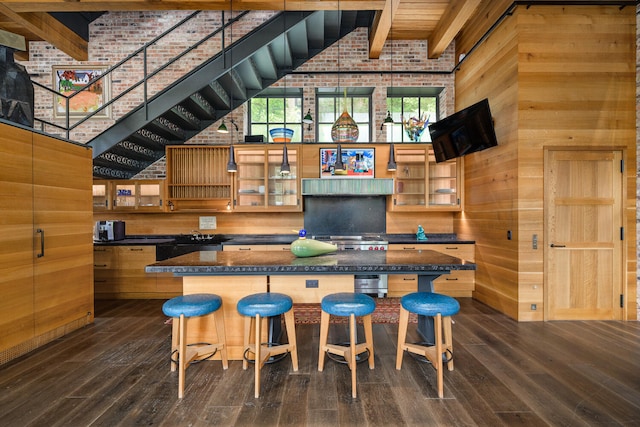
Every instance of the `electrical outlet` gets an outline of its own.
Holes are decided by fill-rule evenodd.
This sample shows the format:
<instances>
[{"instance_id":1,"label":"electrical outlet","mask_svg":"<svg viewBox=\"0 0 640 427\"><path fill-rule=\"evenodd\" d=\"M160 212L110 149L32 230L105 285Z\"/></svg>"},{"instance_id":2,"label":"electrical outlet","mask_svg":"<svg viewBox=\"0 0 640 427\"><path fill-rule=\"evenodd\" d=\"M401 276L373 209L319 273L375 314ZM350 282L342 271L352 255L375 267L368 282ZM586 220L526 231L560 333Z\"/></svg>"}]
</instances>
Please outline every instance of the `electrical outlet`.
<instances>
[{"instance_id":1,"label":"electrical outlet","mask_svg":"<svg viewBox=\"0 0 640 427\"><path fill-rule=\"evenodd\" d=\"M537 234L534 234L532 240L532 249L537 250L538 248L538 238Z\"/></svg>"},{"instance_id":2,"label":"electrical outlet","mask_svg":"<svg viewBox=\"0 0 640 427\"><path fill-rule=\"evenodd\" d=\"M537 311L537 304L531 304L531 310L535 311L536 309Z\"/></svg>"},{"instance_id":3,"label":"electrical outlet","mask_svg":"<svg viewBox=\"0 0 640 427\"><path fill-rule=\"evenodd\" d=\"M318 288L319 286L319 281L317 280L306 280L306 288Z\"/></svg>"}]
</instances>

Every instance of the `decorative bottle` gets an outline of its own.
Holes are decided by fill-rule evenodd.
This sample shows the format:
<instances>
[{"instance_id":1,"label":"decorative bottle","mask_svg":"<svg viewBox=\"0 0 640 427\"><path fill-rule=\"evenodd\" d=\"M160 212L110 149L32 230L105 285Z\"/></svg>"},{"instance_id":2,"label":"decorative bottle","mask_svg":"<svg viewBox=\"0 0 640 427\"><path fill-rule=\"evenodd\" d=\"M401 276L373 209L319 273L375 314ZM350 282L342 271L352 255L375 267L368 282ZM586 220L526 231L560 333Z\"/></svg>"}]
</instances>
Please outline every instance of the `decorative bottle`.
<instances>
[{"instance_id":1,"label":"decorative bottle","mask_svg":"<svg viewBox=\"0 0 640 427\"><path fill-rule=\"evenodd\" d=\"M302 229L299 232L299 238L290 244L290 249L293 254L298 257L309 257L316 256L337 251L337 246L333 244L328 243L306 238L306 230Z\"/></svg>"}]
</instances>

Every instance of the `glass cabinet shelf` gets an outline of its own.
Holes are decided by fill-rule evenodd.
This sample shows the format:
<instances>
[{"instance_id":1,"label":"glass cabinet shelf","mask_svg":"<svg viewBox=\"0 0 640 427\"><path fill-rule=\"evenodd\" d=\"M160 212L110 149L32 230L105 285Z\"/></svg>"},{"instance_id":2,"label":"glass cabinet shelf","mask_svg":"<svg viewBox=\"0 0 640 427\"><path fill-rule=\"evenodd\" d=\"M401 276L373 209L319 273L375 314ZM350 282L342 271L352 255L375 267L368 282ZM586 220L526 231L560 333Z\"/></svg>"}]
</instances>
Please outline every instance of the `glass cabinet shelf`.
<instances>
[{"instance_id":1,"label":"glass cabinet shelf","mask_svg":"<svg viewBox=\"0 0 640 427\"><path fill-rule=\"evenodd\" d=\"M391 203L391 209L401 211L442 210L461 210L459 187L461 170L459 158L436 164L434 155L430 144L396 147L395 156L397 167L394 177L395 183L394 192Z\"/></svg>"}]
</instances>

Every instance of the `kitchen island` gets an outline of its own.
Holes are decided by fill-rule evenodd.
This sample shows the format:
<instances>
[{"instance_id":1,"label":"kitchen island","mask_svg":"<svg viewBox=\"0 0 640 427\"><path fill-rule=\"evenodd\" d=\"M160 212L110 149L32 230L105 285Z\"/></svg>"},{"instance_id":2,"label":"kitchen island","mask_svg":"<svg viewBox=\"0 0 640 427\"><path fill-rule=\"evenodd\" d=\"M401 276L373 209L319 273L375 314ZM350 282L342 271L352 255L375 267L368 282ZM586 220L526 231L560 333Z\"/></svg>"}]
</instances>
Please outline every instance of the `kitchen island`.
<instances>
[{"instance_id":1,"label":"kitchen island","mask_svg":"<svg viewBox=\"0 0 640 427\"><path fill-rule=\"evenodd\" d=\"M403 251L341 251L316 257L298 258L289 252L252 251L248 252L195 252L155 263L146 267L146 273L172 273L183 278L183 294L204 293L214 293L222 296L229 358L236 360L242 359L242 343L243 319L236 311L237 300L247 295L259 292L280 292L291 296L295 303L319 303L324 295L336 292L354 292L354 275L371 274L418 274L418 291L432 291L434 279L453 270L475 270L475 264L461 259L430 250L407 250ZM209 318L189 319L188 335L190 342L216 342L215 327ZM419 330L427 340L433 335L430 319L422 317L419 321Z\"/></svg>"}]
</instances>

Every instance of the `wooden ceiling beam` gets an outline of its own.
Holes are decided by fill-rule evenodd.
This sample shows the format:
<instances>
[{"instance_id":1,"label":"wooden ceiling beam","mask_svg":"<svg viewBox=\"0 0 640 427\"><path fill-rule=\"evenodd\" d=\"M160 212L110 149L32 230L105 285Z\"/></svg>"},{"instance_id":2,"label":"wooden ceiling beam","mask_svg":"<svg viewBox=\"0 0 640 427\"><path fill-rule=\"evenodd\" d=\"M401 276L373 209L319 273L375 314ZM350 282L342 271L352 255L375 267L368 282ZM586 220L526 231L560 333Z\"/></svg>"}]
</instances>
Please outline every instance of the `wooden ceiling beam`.
<instances>
[{"instance_id":1,"label":"wooden ceiling beam","mask_svg":"<svg viewBox=\"0 0 640 427\"><path fill-rule=\"evenodd\" d=\"M0 3L0 13L6 16L15 22L21 25L28 31L32 33L56 47L66 54L79 61L88 61L88 43L74 32L47 13L43 12L36 12L18 13L7 7L5 3Z\"/></svg>"},{"instance_id":2,"label":"wooden ceiling beam","mask_svg":"<svg viewBox=\"0 0 640 427\"><path fill-rule=\"evenodd\" d=\"M393 20L401 0L386 0L384 8L376 14L369 39L369 59L379 59L382 50L385 42L388 39Z\"/></svg>"},{"instance_id":3,"label":"wooden ceiling beam","mask_svg":"<svg viewBox=\"0 0 640 427\"><path fill-rule=\"evenodd\" d=\"M438 58L451 43L462 28L474 13L481 1L482 0L451 0L447 8L432 33L428 38L428 58L433 59Z\"/></svg>"},{"instance_id":4,"label":"wooden ceiling beam","mask_svg":"<svg viewBox=\"0 0 640 427\"><path fill-rule=\"evenodd\" d=\"M301 11L320 10L380 10L385 6L386 0L269 0L187 0L183 1L177 0L111 0L104 1L82 0L77 1L61 0L9 0L1 2L15 12L73 12L126 11L163 10L231 10L279 10Z\"/></svg>"}]
</instances>

